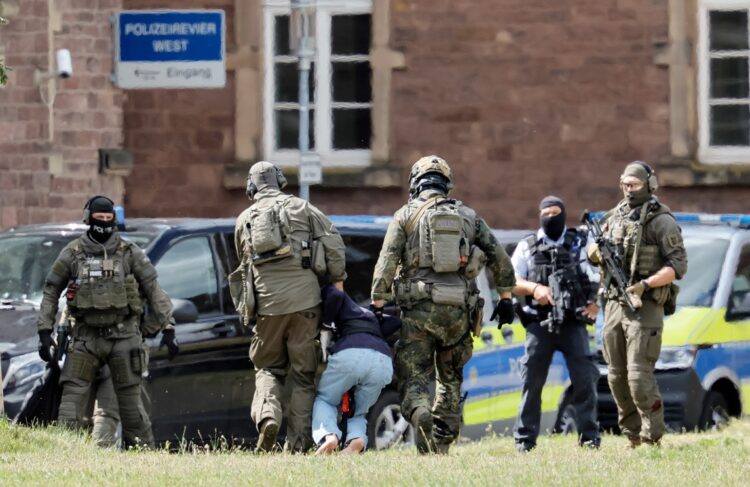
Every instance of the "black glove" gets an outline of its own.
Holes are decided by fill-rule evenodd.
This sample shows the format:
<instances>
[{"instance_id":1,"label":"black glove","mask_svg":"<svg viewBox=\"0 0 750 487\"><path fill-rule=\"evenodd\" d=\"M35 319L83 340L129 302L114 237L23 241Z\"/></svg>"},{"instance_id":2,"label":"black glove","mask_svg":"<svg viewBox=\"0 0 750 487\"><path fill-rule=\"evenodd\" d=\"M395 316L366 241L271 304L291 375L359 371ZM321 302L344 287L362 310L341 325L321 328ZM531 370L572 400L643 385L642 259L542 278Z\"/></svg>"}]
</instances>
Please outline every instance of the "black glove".
<instances>
[{"instance_id":1,"label":"black glove","mask_svg":"<svg viewBox=\"0 0 750 487\"><path fill-rule=\"evenodd\" d=\"M382 306L377 308L374 304L370 303L369 308L374 314L378 320L378 322L382 325L383 321L383 317L384 307Z\"/></svg>"},{"instance_id":2,"label":"black glove","mask_svg":"<svg viewBox=\"0 0 750 487\"><path fill-rule=\"evenodd\" d=\"M167 347L169 360L172 360L179 352L179 347L176 338L174 329L169 328L162 331L162 337L160 342L159 349L160 350L165 346Z\"/></svg>"},{"instance_id":3,"label":"black glove","mask_svg":"<svg viewBox=\"0 0 750 487\"><path fill-rule=\"evenodd\" d=\"M514 312L512 300L508 298L504 298L499 300L490 318L490 321L494 321L497 317L498 323L498 329L500 329L503 324L509 324L513 322L514 318Z\"/></svg>"},{"instance_id":4,"label":"black glove","mask_svg":"<svg viewBox=\"0 0 750 487\"><path fill-rule=\"evenodd\" d=\"M39 346L39 356L44 362L48 362L52 361L51 347L54 345L51 335L53 330L41 330L38 332L40 341Z\"/></svg>"}]
</instances>

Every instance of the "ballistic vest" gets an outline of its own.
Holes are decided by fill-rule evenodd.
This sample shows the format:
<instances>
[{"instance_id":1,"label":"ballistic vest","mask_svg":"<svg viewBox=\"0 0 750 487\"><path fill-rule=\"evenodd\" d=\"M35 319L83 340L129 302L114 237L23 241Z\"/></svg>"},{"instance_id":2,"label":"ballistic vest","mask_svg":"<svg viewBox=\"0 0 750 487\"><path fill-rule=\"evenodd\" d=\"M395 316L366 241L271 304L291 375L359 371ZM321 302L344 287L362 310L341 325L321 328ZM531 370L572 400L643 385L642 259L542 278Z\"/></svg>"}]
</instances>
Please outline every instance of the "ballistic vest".
<instances>
[{"instance_id":1,"label":"ballistic vest","mask_svg":"<svg viewBox=\"0 0 750 487\"><path fill-rule=\"evenodd\" d=\"M80 241L75 241L71 247L72 252L76 260L77 273L75 277L76 288L68 303L71 313L80 323L94 327L106 327L118 324L131 315L140 315L143 311L137 282L134 275L130 273L130 267L126 257L131 244L122 240L114 254L108 255L106 259L102 256L91 256L86 254Z\"/></svg>"}]
</instances>

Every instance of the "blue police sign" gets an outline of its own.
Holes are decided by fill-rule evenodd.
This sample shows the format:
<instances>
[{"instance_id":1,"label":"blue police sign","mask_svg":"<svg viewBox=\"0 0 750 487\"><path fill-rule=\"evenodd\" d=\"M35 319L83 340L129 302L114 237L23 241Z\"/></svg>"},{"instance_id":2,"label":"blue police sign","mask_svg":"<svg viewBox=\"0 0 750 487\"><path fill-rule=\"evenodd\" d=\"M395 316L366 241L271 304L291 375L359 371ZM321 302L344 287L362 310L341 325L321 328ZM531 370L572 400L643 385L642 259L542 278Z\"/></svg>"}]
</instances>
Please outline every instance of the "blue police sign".
<instances>
[{"instance_id":1,"label":"blue police sign","mask_svg":"<svg viewBox=\"0 0 750 487\"><path fill-rule=\"evenodd\" d=\"M115 76L117 85L123 88L194 88L223 87L226 81L225 60L225 16L223 10L189 10L165 11L123 11L116 16L115 29L116 59Z\"/></svg>"}]
</instances>

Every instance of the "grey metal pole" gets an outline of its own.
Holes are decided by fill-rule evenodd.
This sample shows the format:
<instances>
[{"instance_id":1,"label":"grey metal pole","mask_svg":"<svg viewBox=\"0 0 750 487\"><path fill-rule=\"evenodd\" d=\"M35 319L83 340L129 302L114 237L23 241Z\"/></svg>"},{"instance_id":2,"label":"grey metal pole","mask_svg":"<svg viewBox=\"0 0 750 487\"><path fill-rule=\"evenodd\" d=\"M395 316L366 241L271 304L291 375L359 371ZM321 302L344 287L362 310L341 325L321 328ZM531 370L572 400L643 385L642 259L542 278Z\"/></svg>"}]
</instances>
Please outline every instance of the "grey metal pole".
<instances>
[{"instance_id":1,"label":"grey metal pole","mask_svg":"<svg viewBox=\"0 0 750 487\"><path fill-rule=\"evenodd\" d=\"M298 91L299 99L299 134L298 141L300 156L300 175L302 166L302 158L309 150L309 91L308 82L310 74L311 57L305 41L301 40L302 45L299 51L299 61L298 65L299 75L299 87ZM309 201L310 197L310 190L308 184L300 184L300 198Z\"/></svg>"}]
</instances>

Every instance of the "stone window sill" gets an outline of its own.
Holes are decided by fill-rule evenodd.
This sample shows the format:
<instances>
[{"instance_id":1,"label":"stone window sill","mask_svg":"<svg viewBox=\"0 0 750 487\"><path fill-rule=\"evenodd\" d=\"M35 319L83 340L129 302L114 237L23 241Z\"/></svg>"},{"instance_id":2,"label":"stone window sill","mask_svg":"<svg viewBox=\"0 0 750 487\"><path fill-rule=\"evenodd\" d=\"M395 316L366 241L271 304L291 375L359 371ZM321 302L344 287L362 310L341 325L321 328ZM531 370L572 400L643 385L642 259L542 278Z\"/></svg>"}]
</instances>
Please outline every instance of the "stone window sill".
<instances>
[{"instance_id":1,"label":"stone window sill","mask_svg":"<svg viewBox=\"0 0 750 487\"><path fill-rule=\"evenodd\" d=\"M359 188L363 187L380 188L389 188L400 187L407 183L402 170L387 163L374 164L365 168L359 167L339 167L323 168L323 183L318 186L333 188ZM226 189L242 189L246 188L247 175L252 162L236 162L224 166L223 184ZM284 174L291 186L297 186L297 167L284 168Z\"/></svg>"},{"instance_id":2,"label":"stone window sill","mask_svg":"<svg viewBox=\"0 0 750 487\"><path fill-rule=\"evenodd\" d=\"M750 164L705 165L690 159L674 159L659 165L657 173L660 186L669 187L719 186L750 186Z\"/></svg>"}]
</instances>

